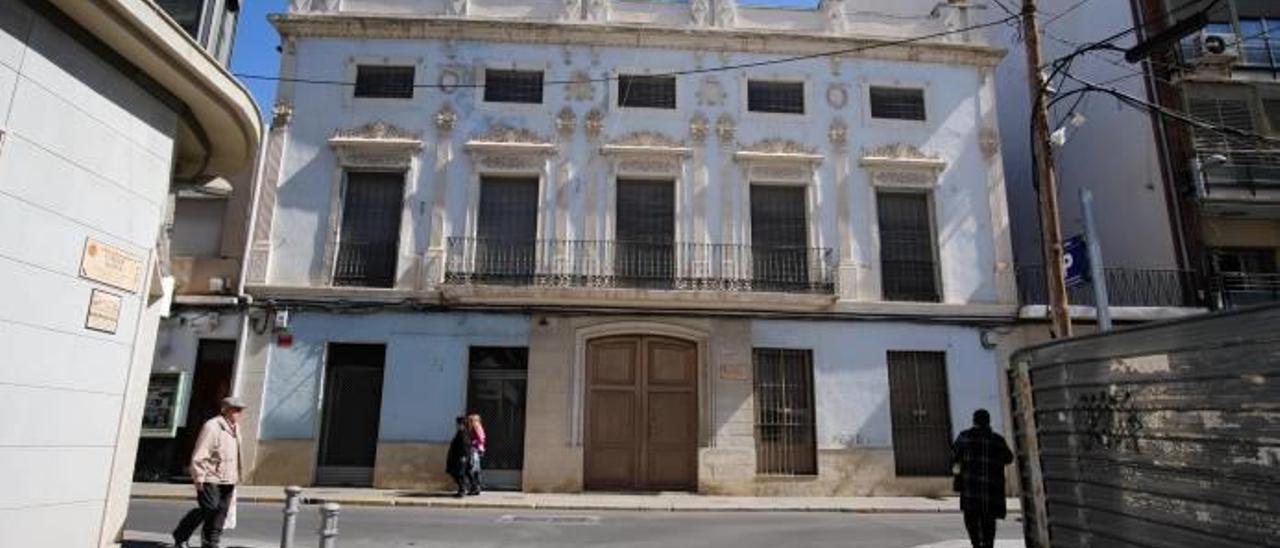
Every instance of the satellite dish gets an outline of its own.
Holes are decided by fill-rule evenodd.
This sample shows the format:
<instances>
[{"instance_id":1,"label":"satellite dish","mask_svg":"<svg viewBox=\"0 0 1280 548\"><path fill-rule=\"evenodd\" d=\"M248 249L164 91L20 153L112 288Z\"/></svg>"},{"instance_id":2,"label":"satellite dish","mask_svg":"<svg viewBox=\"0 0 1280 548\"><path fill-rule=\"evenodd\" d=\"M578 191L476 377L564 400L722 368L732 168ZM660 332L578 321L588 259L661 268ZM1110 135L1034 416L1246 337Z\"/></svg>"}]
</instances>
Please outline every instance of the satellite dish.
<instances>
[{"instance_id":1,"label":"satellite dish","mask_svg":"<svg viewBox=\"0 0 1280 548\"><path fill-rule=\"evenodd\" d=\"M1205 38L1203 42L1203 46L1208 53L1216 55L1226 54L1227 46L1226 40L1222 36L1212 35Z\"/></svg>"}]
</instances>

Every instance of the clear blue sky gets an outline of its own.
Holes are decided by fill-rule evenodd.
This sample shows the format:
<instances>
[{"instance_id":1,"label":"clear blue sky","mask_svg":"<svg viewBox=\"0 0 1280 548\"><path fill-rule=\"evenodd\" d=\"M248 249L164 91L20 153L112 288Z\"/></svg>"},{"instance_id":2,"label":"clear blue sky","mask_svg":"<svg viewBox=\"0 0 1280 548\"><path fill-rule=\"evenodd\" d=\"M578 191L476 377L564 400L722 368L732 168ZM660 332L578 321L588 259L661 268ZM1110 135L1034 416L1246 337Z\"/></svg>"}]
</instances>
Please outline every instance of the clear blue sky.
<instances>
[{"instance_id":1,"label":"clear blue sky","mask_svg":"<svg viewBox=\"0 0 1280 548\"><path fill-rule=\"evenodd\" d=\"M279 75L279 54L276 49L279 43L278 35L266 20L267 14L283 12L287 7L287 0L245 0L232 61L232 70L236 73L270 76ZM270 81L252 80L243 80L255 97L265 116L269 116L275 93L275 83ZM739 0L739 5L756 5L786 7L815 7L819 0Z\"/></svg>"}]
</instances>

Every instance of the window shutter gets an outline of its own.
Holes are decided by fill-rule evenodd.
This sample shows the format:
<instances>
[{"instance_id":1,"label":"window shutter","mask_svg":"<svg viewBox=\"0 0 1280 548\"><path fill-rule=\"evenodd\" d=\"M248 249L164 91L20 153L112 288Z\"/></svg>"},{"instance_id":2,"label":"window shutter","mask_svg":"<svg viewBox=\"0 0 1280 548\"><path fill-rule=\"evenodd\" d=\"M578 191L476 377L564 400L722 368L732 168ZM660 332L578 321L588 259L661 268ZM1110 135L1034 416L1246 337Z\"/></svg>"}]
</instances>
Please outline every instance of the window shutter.
<instances>
[{"instance_id":1,"label":"window shutter","mask_svg":"<svg viewBox=\"0 0 1280 548\"><path fill-rule=\"evenodd\" d=\"M397 265L400 225L403 201L403 188L404 174L400 172L348 172L334 280L335 285L390 287L394 286L395 270Z\"/></svg>"},{"instance_id":2,"label":"window shutter","mask_svg":"<svg viewBox=\"0 0 1280 548\"><path fill-rule=\"evenodd\" d=\"M881 270L883 299L891 301L939 302L940 296L937 287L936 268L933 245L933 234L928 205L928 195L919 193L879 192L877 196L877 211L879 227Z\"/></svg>"}]
</instances>

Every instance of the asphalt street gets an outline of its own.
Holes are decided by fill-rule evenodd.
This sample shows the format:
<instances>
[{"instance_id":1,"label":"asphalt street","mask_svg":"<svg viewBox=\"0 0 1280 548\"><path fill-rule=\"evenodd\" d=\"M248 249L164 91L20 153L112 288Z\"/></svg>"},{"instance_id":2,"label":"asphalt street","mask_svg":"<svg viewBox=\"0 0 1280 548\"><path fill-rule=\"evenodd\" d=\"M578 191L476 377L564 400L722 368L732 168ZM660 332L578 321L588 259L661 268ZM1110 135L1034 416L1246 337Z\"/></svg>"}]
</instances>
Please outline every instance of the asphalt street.
<instances>
[{"instance_id":1,"label":"asphalt street","mask_svg":"<svg viewBox=\"0 0 1280 548\"><path fill-rule=\"evenodd\" d=\"M503 510L361 507L343 507L339 520L338 548L549 547L592 546L638 548L714 547L748 548L817 547L899 548L968 548L960 514L873 514L725 512L694 513L676 512L548 512ZM126 548L157 548L167 545L168 533L192 504L183 502L134 500L126 526ZM240 504L238 527L226 536L222 547L263 548L280 546L281 507L276 505ZM297 531L297 548L318 546L319 506L303 506ZM1020 523L1013 520L1001 522L1000 539L1019 539ZM1021 542L1000 542L998 548L1021 546Z\"/></svg>"}]
</instances>

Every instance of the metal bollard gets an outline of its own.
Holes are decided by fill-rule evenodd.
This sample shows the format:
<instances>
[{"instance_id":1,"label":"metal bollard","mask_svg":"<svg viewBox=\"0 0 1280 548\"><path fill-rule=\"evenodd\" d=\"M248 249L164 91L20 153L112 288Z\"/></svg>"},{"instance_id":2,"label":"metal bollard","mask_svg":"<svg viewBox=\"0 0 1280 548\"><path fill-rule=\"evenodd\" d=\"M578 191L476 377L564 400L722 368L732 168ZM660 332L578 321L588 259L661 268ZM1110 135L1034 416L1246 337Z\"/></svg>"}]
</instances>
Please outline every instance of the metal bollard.
<instances>
[{"instance_id":1,"label":"metal bollard","mask_svg":"<svg viewBox=\"0 0 1280 548\"><path fill-rule=\"evenodd\" d=\"M319 532L320 538L319 548L335 548L338 531L337 519L340 508L340 504L330 502L323 505L321 509L322 519L322 525Z\"/></svg>"},{"instance_id":2,"label":"metal bollard","mask_svg":"<svg viewBox=\"0 0 1280 548\"><path fill-rule=\"evenodd\" d=\"M281 548L293 548L296 528L297 516L300 510L300 496L303 490L298 486L289 486L284 489L286 496L285 506L283 510L284 517L282 529L281 544Z\"/></svg>"}]
</instances>

